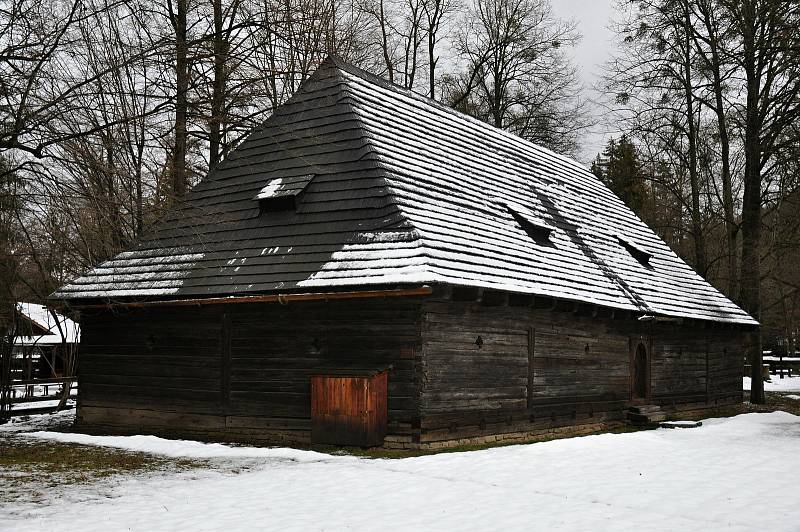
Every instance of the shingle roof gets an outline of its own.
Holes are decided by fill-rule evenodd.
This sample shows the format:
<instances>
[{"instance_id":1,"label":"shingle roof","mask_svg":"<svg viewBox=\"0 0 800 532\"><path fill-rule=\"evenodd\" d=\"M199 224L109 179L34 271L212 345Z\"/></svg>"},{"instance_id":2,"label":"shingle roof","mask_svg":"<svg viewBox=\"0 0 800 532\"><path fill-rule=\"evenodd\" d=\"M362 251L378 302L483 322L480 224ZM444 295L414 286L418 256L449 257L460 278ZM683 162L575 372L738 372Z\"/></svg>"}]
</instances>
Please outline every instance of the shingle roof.
<instances>
[{"instance_id":1,"label":"shingle roof","mask_svg":"<svg viewBox=\"0 0 800 532\"><path fill-rule=\"evenodd\" d=\"M578 163L331 58L304 84L298 92L187 195L183 204L133 250L123 253L62 288L53 296L66 299L156 296L183 297L402 283L449 283L549 296L647 313L754 324L754 320L700 277L588 170ZM256 196L273 185L282 191L288 183L304 192L295 212L260 212ZM513 214L550 229L549 246L533 240ZM643 264L628 251L635 248L651 256Z\"/></svg>"}]
</instances>

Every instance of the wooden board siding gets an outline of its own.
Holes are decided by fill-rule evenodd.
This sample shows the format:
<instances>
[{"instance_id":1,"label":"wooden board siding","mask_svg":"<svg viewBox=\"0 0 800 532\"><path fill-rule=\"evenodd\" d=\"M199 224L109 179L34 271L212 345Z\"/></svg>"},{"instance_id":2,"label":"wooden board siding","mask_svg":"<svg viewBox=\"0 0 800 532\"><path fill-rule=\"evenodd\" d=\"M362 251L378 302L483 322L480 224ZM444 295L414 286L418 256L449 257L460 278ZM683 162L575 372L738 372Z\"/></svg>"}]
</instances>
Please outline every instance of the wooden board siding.
<instances>
[{"instance_id":1,"label":"wooden board siding","mask_svg":"<svg viewBox=\"0 0 800 532\"><path fill-rule=\"evenodd\" d=\"M742 333L738 330L639 321L629 313L602 317L570 305L508 306L517 299L475 292L476 301L454 301L443 296L445 289L426 299L389 299L291 303L263 303L100 312L84 315L78 420L83 424L122 427L136 431L212 433L238 439L245 435L295 443L308 443L311 413L310 378L324 368L391 367L388 378L388 433L418 444L582 425L589 426L621 420L631 398L631 356L640 342L648 349L650 403L678 410L741 401Z\"/></svg>"},{"instance_id":2,"label":"wooden board siding","mask_svg":"<svg viewBox=\"0 0 800 532\"><path fill-rule=\"evenodd\" d=\"M284 417L310 419L310 375L321 367L333 367L369 363L393 366L389 379L389 404L390 420L409 424L416 413L413 378L414 353L418 335L418 306L400 302L377 301L370 303L291 304L287 306L273 305L264 307L267 312L232 312L230 415Z\"/></svg>"},{"instance_id":3,"label":"wooden board siding","mask_svg":"<svg viewBox=\"0 0 800 532\"><path fill-rule=\"evenodd\" d=\"M640 322L630 316L619 319L580 316L570 311L539 310L529 307L488 306L479 302L432 300L425 303L423 314L420 405L421 441L448 440L493 433L518 432L544 427L562 426L620 420L631 399L631 356L640 342L648 349L650 367L650 402L676 408L701 403L712 405L741 400L740 367L742 346L735 347L741 333L734 330L716 330L695 326Z\"/></svg>"},{"instance_id":4,"label":"wooden board siding","mask_svg":"<svg viewBox=\"0 0 800 532\"><path fill-rule=\"evenodd\" d=\"M743 358L743 348L742 337L736 331L678 327L664 325L653 330L653 351L651 355L651 387L653 401L660 404L678 407L687 403L708 403L713 404L741 398L741 378Z\"/></svg>"},{"instance_id":5,"label":"wooden board siding","mask_svg":"<svg viewBox=\"0 0 800 532\"><path fill-rule=\"evenodd\" d=\"M549 327L541 325L536 329L537 356L534 365L534 387L531 393L534 398L587 397L604 397L616 399L627 399L629 392L629 379L628 336L612 330L605 324L579 322L572 326L553 322Z\"/></svg>"},{"instance_id":6,"label":"wooden board siding","mask_svg":"<svg viewBox=\"0 0 800 532\"><path fill-rule=\"evenodd\" d=\"M135 311L107 312L84 316L82 323L82 341L78 365L81 405L104 406L123 405L130 408L157 406L164 409L203 414L221 414L221 361L220 356L221 322L216 309L164 310L155 313ZM182 323L187 317L191 325Z\"/></svg>"},{"instance_id":7,"label":"wooden board siding","mask_svg":"<svg viewBox=\"0 0 800 532\"><path fill-rule=\"evenodd\" d=\"M629 397L628 374L628 339L631 328L630 322L579 318L573 314L525 307L486 306L478 302L433 300L425 303L423 318L420 405L422 441L444 440L486 433L514 432L544 427L597 422L622 418L622 411ZM475 343L480 335L481 345Z\"/></svg>"},{"instance_id":8,"label":"wooden board siding","mask_svg":"<svg viewBox=\"0 0 800 532\"><path fill-rule=\"evenodd\" d=\"M308 431L310 416L310 375L321 367L359 365L392 366L388 380L388 405L390 430L407 433L418 414L415 382L415 355L419 353L419 303L397 300L318 302L320 303L219 305L199 308L163 309L143 309L117 314L107 312L84 316L84 333L80 363L80 399L78 419L85 424L151 425L161 419L166 426L177 414L200 416L208 426L253 428L276 427ZM137 411L126 419L127 411Z\"/></svg>"}]
</instances>

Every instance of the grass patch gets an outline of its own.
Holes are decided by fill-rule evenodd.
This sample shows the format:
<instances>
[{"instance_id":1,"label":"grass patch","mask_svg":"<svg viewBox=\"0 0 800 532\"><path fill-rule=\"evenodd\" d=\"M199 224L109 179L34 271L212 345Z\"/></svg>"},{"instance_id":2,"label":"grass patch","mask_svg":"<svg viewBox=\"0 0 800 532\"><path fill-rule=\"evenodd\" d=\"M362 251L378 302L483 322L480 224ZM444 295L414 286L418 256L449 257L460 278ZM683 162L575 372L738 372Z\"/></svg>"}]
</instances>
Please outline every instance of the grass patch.
<instances>
[{"instance_id":1,"label":"grass patch","mask_svg":"<svg viewBox=\"0 0 800 532\"><path fill-rule=\"evenodd\" d=\"M762 411L767 412L779 410L785 411L795 415L800 415L800 400L791 399L785 396L790 395L800 395L796 392L765 392L766 404L762 405L750 405L754 409L750 411ZM745 392L747 396L746 398L749 399L749 392Z\"/></svg>"},{"instance_id":2,"label":"grass patch","mask_svg":"<svg viewBox=\"0 0 800 532\"><path fill-rule=\"evenodd\" d=\"M175 472L205 465L202 461L176 460L140 453L102 447L31 439L21 434L0 436L0 502L40 502L47 499L48 492L54 489L89 483L119 475L139 474L153 471Z\"/></svg>"}]
</instances>

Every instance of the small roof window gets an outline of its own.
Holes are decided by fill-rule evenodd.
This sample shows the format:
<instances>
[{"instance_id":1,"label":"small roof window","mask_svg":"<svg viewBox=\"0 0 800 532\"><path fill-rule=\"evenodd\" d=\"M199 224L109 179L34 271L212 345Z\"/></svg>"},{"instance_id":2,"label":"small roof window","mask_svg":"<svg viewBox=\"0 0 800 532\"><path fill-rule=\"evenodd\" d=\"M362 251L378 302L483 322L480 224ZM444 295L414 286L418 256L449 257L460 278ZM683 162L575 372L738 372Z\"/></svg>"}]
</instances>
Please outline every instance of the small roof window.
<instances>
[{"instance_id":1,"label":"small roof window","mask_svg":"<svg viewBox=\"0 0 800 532\"><path fill-rule=\"evenodd\" d=\"M627 250L639 263L648 268L652 268L649 262L652 254L636 244L630 239L621 235L616 235L619 244Z\"/></svg>"},{"instance_id":2,"label":"small roof window","mask_svg":"<svg viewBox=\"0 0 800 532\"><path fill-rule=\"evenodd\" d=\"M528 209L517 204L508 202L504 202L504 204L511 215L524 231L539 245L552 247L553 243L550 239L551 234L555 229L544 221L544 220Z\"/></svg>"},{"instance_id":3,"label":"small roof window","mask_svg":"<svg viewBox=\"0 0 800 532\"><path fill-rule=\"evenodd\" d=\"M296 209L296 200L305 190L313 178L313 173L299 176L280 177L270 180L259 192L254 199L260 201L261 212L287 211Z\"/></svg>"}]
</instances>

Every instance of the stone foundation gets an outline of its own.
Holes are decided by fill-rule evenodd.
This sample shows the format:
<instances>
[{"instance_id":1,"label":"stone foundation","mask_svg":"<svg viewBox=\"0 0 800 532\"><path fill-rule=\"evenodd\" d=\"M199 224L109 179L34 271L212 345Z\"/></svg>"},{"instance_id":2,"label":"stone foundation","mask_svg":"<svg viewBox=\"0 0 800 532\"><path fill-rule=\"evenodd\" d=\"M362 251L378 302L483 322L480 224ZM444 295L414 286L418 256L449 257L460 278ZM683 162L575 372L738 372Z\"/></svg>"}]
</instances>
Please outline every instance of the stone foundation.
<instances>
[{"instance_id":1,"label":"stone foundation","mask_svg":"<svg viewBox=\"0 0 800 532\"><path fill-rule=\"evenodd\" d=\"M621 422L608 422L557 427L487 435L476 436L439 441L421 442L414 442L411 435L389 435L385 438L383 447L389 449L430 450L446 449L469 446L480 446L498 444L520 444L586 435L621 427L625 424Z\"/></svg>"},{"instance_id":2,"label":"stone foundation","mask_svg":"<svg viewBox=\"0 0 800 532\"><path fill-rule=\"evenodd\" d=\"M195 415L182 413L123 408L119 409L84 407L79 406L76 425L81 431L93 434L111 434L120 435L151 434L164 437L206 441L240 443L269 446L292 446L303 448L311 448L310 422L306 420L280 420L265 418L232 416ZM491 433L492 427L481 431L473 427L453 431L452 437L443 431L432 434L420 434L409 427L404 429L402 434L387 434L381 448L403 450L432 450L462 447L528 443L563 438L582 436L615 429L626 425L621 419L580 420L576 423L556 426L519 425L504 427L506 431ZM669 419L696 419L716 415L725 415L737 403L721 402L717 404L691 403L667 409Z\"/></svg>"}]
</instances>

